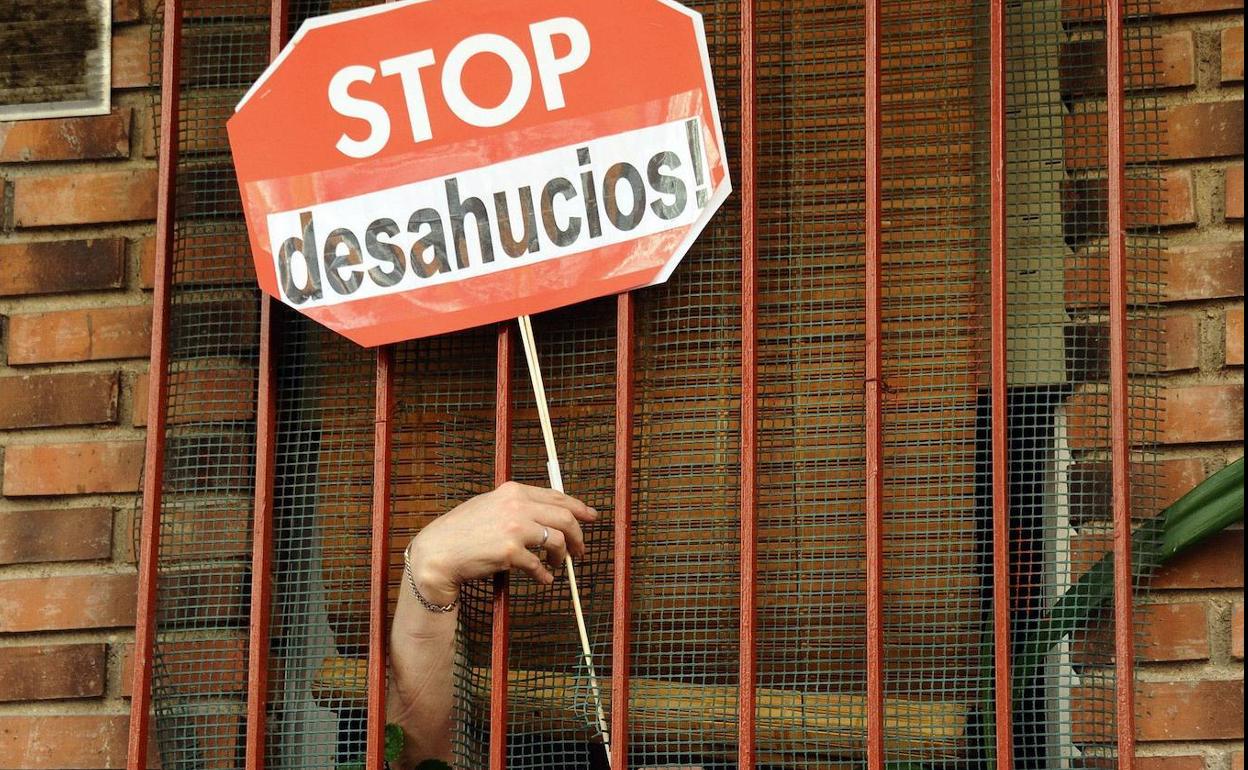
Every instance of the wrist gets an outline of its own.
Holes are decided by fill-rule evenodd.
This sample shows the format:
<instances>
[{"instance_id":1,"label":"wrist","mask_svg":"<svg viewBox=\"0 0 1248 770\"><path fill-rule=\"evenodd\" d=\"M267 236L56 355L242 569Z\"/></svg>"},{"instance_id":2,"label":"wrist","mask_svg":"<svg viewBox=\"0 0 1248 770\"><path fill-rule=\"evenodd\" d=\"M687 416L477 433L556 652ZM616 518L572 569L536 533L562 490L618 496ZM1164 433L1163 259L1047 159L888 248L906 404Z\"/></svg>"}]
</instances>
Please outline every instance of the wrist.
<instances>
[{"instance_id":1,"label":"wrist","mask_svg":"<svg viewBox=\"0 0 1248 770\"><path fill-rule=\"evenodd\" d=\"M423 550L419 535L410 542L406 552L414 587L425 600L437 605L448 605L458 600L460 594L459 583L451 571L436 555Z\"/></svg>"}]
</instances>

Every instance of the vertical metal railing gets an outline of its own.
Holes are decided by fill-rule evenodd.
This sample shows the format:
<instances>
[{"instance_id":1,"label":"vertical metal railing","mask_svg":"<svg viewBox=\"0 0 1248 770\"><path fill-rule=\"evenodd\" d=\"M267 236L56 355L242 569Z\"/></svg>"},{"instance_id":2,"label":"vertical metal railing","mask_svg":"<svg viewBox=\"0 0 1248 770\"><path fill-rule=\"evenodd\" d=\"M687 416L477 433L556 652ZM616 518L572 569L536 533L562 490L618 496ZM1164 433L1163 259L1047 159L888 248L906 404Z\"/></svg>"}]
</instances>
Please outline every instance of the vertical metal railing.
<instances>
[{"instance_id":1,"label":"vertical metal railing","mask_svg":"<svg viewBox=\"0 0 1248 770\"><path fill-rule=\"evenodd\" d=\"M625 292L617 297L616 407L613 561L613 573L611 719L611 767L627 770L628 750L630 648L631 641L630 572L631 549L633 420L634 314L634 301L631 293Z\"/></svg>"},{"instance_id":2,"label":"vertical metal railing","mask_svg":"<svg viewBox=\"0 0 1248 770\"><path fill-rule=\"evenodd\" d=\"M394 347L388 345L378 348L376 359L373 483L371 529L367 685L366 770L384 770L385 701L387 680L386 673L390 523L392 474L392 442L394 402Z\"/></svg>"},{"instance_id":3,"label":"vertical metal railing","mask_svg":"<svg viewBox=\"0 0 1248 770\"><path fill-rule=\"evenodd\" d=\"M259 371L257 397L256 460L253 510L250 609L248 640L247 722L245 740L245 767L249 770L260 770L265 766L266 722L269 687L269 647L273 586L274 485L276 454L276 415L277 407L275 319L273 302L267 295L261 298L259 350Z\"/></svg>"},{"instance_id":4,"label":"vertical metal railing","mask_svg":"<svg viewBox=\"0 0 1248 770\"><path fill-rule=\"evenodd\" d=\"M996 767L1000 770L1013 770L1013 735L1010 633L1011 592L1010 558L1009 463L1008 449L1009 431L1007 333L1006 124L1005 0L991 0L989 24L990 30L990 155L989 164L991 205L990 218L991 390L992 568L995 733Z\"/></svg>"},{"instance_id":5,"label":"vertical metal railing","mask_svg":"<svg viewBox=\"0 0 1248 770\"><path fill-rule=\"evenodd\" d=\"M1126 273L1123 12L1121 0L1106 0L1108 227L1116 715L1119 768L1134 768L1133 587L1129 485L1128 286ZM151 365L128 770L145 770L150 708L167 401L182 1L167 0L162 53L158 210ZM867 768L885 768L885 682L883 636L884 495L883 495L881 0L865 0L865 476L866 476L866 730ZM996 767L1011 770L1014 760L1011 678L1008 348L1007 350L1006 113L1005 0L990 0L990 164L992 591ZM739 766L753 769L756 760L757 234L756 230L755 27L753 0L741 0L741 221L742 279ZM249 770L264 768L270 617L272 598L273 481L277 398L274 300L262 296L245 760ZM631 476L633 451L634 297L623 293L618 298L611 736L614 768L627 768L630 627ZM369 589L368 770L381 770L383 742L392 421L393 349L378 350L371 564ZM494 576L489 765L492 770L506 768L508 691L508 575ZM497 343L495 484L504 483L510 475L512 337L509 325L500 326ZM286 0L271 0L270 57L279 52L286 35Z\"/></svg>"},{"instance_id":6,"label":"vertical metal railing","mask_svg":"<svg viewBox=\"0 0 1248 770\"><path fill-rule=\"evenodd\" d=\"M867 736L867 761L869 770L884 770L883 531L882 424L882 389L881 288L882 271L881 236L882 178L880 92L880 0L866 0L865 13L865 315L865 384L866 622Z\"/></svg>"},{"instance_id":7,"label":"vertical metal railing","mask_svg":"<svg viewBox=\"0 0 1248 770\"><path fill-rule=\"evenodd\" d=\"M276 302L263 292L260 297L260 317L259 321L255 483L253 493L253 529L248 646L247 722L245 736L245 767L249 770L262 770L265 766L269 680L269 647L273 586L274 487L276 455L277 391L277 360L278 354ZM286 39L287 25L287 0L272 0L270 6L269 60L277 57Z\"/></svg>"},{"instance_id":8,"label":"vertical metal railing","mask_svg":"<svg viewBox=\"0 0 1248 770\"><path fill-rule=\"evenodd\" d=\"M758 493L757 480L757 274L756 119L755 6L753 0L742 0L740 8L741 22L740 38L741 100L741 302L741 360L740 611L738 723L738 767L742 770L754 770L755 760L757 534L756 530Z\"/></svg>"},{"instance_id":9,"label":"vertical metal railing","mask_svg":"<svg viewBox=\"0 0 1248 770\"><path fill-rule=\"evenodd\" d=\"M127 770L146 770L150 722L152 667L155 636L157 572L163 487L170 337L170 312L176 213L174 203L177 156L182 8L182 0L166 0L162 33L160 137L158 157L158 180L152 328L142 510L141 515L135 636L127 758Z\"/></svg>"},{"instance_id":10,"label":"vertical metal railing","mask_svg":"<svg viewBox=\"0 0 1248 770\"><path fill-rule=\"evenodd\" d=\"M507 759L508 691L510 614L509 605L509 576L505 571L494 576L492 623L489 762L489 770L505 770ZM514 341L510 323L503 323L498 327L495 420L495 461L494 482L497 487L510 479L512 454L511 440L512 394L511 376Z\"/></svg>"},{"instance_id":11,"label":"vertical metal railing","mask_svg":"<svg viewBox=\"0 0 1248 770\"><path fill-rule=\"evenodd\" d=\"M1133 583L1129 475L1130 450L1127 356L1127 312L1125 187L1123 35L1123 10L1121 0L1106 0L1107 97L1108 105L1107 139L1108 155L1107 161L1110 346L1110 381L1114 582L1114 610L1116 673L1116 707L1119 770L1134 769L1135 729L1134 696L1134 628L1132 598Z\"/></svg>"}]
</instances>

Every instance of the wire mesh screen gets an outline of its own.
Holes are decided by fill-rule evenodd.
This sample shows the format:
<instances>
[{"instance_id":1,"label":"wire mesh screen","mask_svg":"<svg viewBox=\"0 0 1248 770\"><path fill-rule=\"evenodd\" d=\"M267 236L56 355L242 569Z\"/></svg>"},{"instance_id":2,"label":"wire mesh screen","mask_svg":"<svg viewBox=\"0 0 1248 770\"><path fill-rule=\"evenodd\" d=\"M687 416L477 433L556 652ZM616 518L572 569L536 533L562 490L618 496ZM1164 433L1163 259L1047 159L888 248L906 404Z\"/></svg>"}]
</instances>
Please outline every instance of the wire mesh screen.
<instances>
[{"instance_id":1,"label":"wire mesh screen","mask_svg":"<svg viewBox=\"0 0 1248 770\"><path fill-rule=\"evenodd\" d=\"M605 763L597 733L596 702L582 652L567 582L561 579L549 587L518 579L512 583L509 682L508 766L565 770ZM605 512L611 510L614 479L615 411L615 299L608 298L534 318L535 339L546 376L546 390L566 492ZM601 694L610 690L612 533L609 515L584 527L586 554L575 563ZM541 429L523 355L513 357L514 408L513 477L523 483L549 487Z\"/></svg>"},{"instance_id":2,"label":"wire mesh screen","mask_svg":"<svg viewBox=\"0 0 1248 770\"><path fill-rule=\"evenodd\" d=\"M375 355L314 323L288 314L281 324L274 494L273 579L266 766L272 768L332 767L363 755L366 712L355 693L365 691L364 669L345 668L340 662L367 658L368 598L373 468Z\"/></svg>"},{"instance_id":3,"label":"wire mesh screen","mask_svg":"<svg viewBox=\"0 0 1248 770\"><path fill-rule=\"evenodd\" d=\"M257 0L189 0L183 3L181 98L177 122L178 148L175 237L171 259L172 281L169 377L157 608L152 701L163 768L239 768L245 717L248 602L250 587L250 525L254 482L258 298L223 125L236 99L260 73L266 58L268 5ZM152 63L158 73L159 53ZM160 41L160 23L153 34Z\"/></svg>"},{"instance_id":4,"label":"wire mesh screen","mask_svg":"<svg viewBox=\"0 0 1248 770\"><path fill-rule=\"evenodd\" d=\"M885 3L881 19L883 240L882 313L883 400L885 753L889 761L926 764L972 757L981 749L973 728L976 711L992 719L991 608L983 599L992 577L984 555L991 538L991 519L976 505L977 403L990 384L988 289L989 232L987 12L987 3L952 2L937 5L910 1Z\"/></svg>"},{"instance_id":5,"label":"wire mesh screen","mask_svg":"<svg viewBox=\"0 0 1248 770\"><path fill-rule=\"evenodd\" d=\"M1009 83L1007 134L1009 184L1010 412L1012 554L1015 739L1019 768L1111 767L1116 755L1113 604L1097 571L1112 564L1108 251L1106 32L1103 6L1094 2L1025 4L1008 18ZM1159 370L1160 332L1154 310L1160 282L1157 224L1161 197L1159 121L1153 96L1158 60L1148 1L1129 5L1123 44L1127 94L1125 152L1128 164L1125 191L1128 273L1131 475L1133 515L1140 522L1158 513L1155 471L1147 448L1155 441L1158 406L1153 374ZM1150 553L1136 537L1137 576L1148 574ZM1054 627L1074 619L1075 631L1063 640L1055 638Z\"/></svg>"},{"instance_id":6,"label":"wire mesh screen","mask_svg":"<svg viewBox=\"0 0 1248 770\"><path fill-rule=\"evenodd\" d=\"M399 345L395 358L396 404L394 439L390 580L392 602L402 582L402 550L425 524L467 499L492 489L494 476L495 426L496 332L492 327ZM459 616L460 625L457 643L456 704L454 747L459 767L484 767L489 738L489 691L492 587L487 580L465 586Z\"/></svg>"},{"instance_id":7,"label":"wire mesh screen","mask_svg":"<svg viewBox=\"0 0 1248 770\"><path fill-rule=\"evenodd\" d=\"M864 249L863 4L774 2L758 6L758 47L760 183L759 322L759 624L757 732L759 759L782 767L825 766L865 751L865 572Z\"/></svg>"},{"instance_id":8,"label":"wire mesh screen","mask_svg":"<svg viewBox=\"0 0 1248 770\"><path fill-rule=\"evenodd\" d=\"M885 746L888 768L995 769L990 373L989 29L987 0L885 0L882 10L883 337ZM758 180L758 621L756 730L760 768L866 767L864 5L852 1L757 0ZM1056 770L1113 766L1115 748L1113 631L1109 597L1094 579L1107 564L1111 526L1106 146L1105 21L1096 0L1006 3L1009 472L1015 767ZM268 5L257 0L190 0L185 6L173 340L154 699L164 767L242 767L251 510L254 474L257 303L223 128L231 106L267 61ZM741 212L734 198L720 211L668 284L637 293L632 511L630 767L736 768L738 726L741 421ZM364 752L368 573L369 558L374 356L295 316L281 315L268 760L275 767L334 767ZM490 327L398 346L389 583L394 601L406 542L434 517L493 486L497 331ZM588 553L577 567L602 694L610 691L616 317L611 298L534 319L566 489L608 515L587 529ZM564 581L547 589L518 578L512 583L507 767L541 770L606 766L591 693ZM1156 42L1145 4L1133 5L1126 36L1132 479L1134 515L1143 522L1157 512L1151 456L1157 405L1160 174L1155 86ZM466 587L458 638L455 754L459 768L485 767L490 726L491 587ZM730 157L739 155L739 5L708 0L690 4L703 13ZM545 457L523 357L512 362L514 478L545 485ZM365 5L357 0L297 0L289 20Z\"/></svg>"}]
</instances>

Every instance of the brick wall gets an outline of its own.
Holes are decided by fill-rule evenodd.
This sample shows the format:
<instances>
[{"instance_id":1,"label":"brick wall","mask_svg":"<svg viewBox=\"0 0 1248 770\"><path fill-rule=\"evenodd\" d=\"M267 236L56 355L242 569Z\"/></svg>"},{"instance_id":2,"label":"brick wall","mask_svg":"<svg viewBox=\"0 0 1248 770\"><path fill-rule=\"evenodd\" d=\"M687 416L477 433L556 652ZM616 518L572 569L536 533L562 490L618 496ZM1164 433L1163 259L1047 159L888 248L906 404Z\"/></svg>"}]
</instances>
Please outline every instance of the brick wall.
<instances>
[{"instance_id":1,"label":"brick wall","mask_svg":"<svg viewBox=\"0 0 1248 770\"><path fill-rule=\"evenodd\" d=\"M0 124L0 317L0 601L0 768L110 768L124 765L128 682L124 669L135 600L131 527L141 466L143 379L148 349L149 279L155 183L148 109L150 0L114 0L114 111L106 117ZM1175 496L1243 452L1243 16L1239 0L1160 0L1167 162L1166 409L1162 426L1167 494ZM1171 565L1160 576L1141 645L1140 725L1142 770L1237 770L1243 767L1243 534L1235 530Z\"/></svg>"},{"instance_id":2,"label":"brick wall","mask_svg":"<svg viewBox=\"0 0 1248 770\"><path fill-rule=\"evenodd\" d=\"M153 5L144 0L113 1L113 107L108 115L0 124L0 435L0 768L112 768L124 766L128 719L123 664L134 618L135 582L131 528L142 464L143 431L135 395L146 372L149 350L150 300L142 267L151 248L155 198L155 166L150 138L149 43Z\"/></svg>"},{"instance_id":3,"label":"brick wall","mask_svg":"<svg viewBox=\"0 0 1248 770\"><path fill-rule=\"evenodd\" d=\"M1160 426L1167 503L1200 479L1243 454L1243 162L1243 14L1240 0L1164 0L1155 4L1163 13L1162 112L1167 184L1165 275L1165 405ZM1239 770L1243 768L1243 614L1244 558L1242 529L1224 534L1166 567L1155 582L1154 606L1147 610L1140 650L1138 726L1142 770Z\"/></svg>"}]
</instances>

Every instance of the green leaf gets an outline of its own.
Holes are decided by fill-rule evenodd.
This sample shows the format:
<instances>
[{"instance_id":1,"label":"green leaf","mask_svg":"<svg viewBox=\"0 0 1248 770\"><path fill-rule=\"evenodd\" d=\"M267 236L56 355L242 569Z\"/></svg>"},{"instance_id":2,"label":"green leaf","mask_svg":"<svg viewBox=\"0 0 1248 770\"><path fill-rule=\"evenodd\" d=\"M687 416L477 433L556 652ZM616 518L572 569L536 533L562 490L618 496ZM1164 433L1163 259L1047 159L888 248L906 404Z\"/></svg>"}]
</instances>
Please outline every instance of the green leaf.
<instances>
[{"instance_id":1,"label":"green leaf","mask_svg":"<svg viewBox=\"0 0 1248 770\"><path fill-rule=\"evenodd\" d=\"M1141 523L1132 536L1133 576L1138 579L1152 566L1166 561L1243 518L1243 491L1244 457L1211 476L1156 517ZM1056 602L1046 618L1028 637L1015 662L1014 683L1016 699L1022 697L1022 689L1036 677L1052 647L1068 636L1088 626L1093 615L1112 600L1114 591L1113 554L1108 552L1090 569Z\"/></svg>"},{"instance_id":2,"label":"green leaf","mask_svg":"<svg viewBox=\"0 0 1248 770\"><path fill-rule=\"evenodd\" d=\"M384 740L384 759L388 762L394 762L400 759L403 753L406 743L406 736L401 726L389 722L385 727Z\"/></svg>"},{"instance_id":3,"label":"green leaf","mask_svg":"<svg viewBox=\"0 0 1248 770\"><path fill-rule=\"evenodd\" d=\"M1244 458L1242 457L1208 478L1164 512L1165 530L1159 558L1165 560L1202 541L1209 536L1242 519L1244 502L1243 490L1244 472Z\"/></svg>"}]
</instances>

